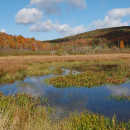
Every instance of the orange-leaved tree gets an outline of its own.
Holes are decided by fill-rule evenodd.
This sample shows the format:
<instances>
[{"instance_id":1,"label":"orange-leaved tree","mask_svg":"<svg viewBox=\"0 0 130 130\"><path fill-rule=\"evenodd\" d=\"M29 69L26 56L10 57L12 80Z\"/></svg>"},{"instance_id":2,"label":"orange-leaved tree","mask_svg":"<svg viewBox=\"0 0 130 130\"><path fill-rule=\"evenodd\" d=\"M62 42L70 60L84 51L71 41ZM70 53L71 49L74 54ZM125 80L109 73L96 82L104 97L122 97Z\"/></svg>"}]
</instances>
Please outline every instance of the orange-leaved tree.
<instances>
[{"instance_id":1,"label":"orange-leaved tree","mask_svg":"<svg viewBox=\"0 0 130 130\"><path fill-rule=\"evenodd\" d=\"M32 50L35 51L35 48L33 44L32 46Z\"/></svg>"},{"instance_id":2,"label":"orange-leaved tree","mask_svg":"<svg viewBox=\"0 0 130 130\"><path fill-rule=\"evenodd\" d=\"M124 48L124 43L122 39L120 43L120 48Z\"/></svg>"}]
</instances>

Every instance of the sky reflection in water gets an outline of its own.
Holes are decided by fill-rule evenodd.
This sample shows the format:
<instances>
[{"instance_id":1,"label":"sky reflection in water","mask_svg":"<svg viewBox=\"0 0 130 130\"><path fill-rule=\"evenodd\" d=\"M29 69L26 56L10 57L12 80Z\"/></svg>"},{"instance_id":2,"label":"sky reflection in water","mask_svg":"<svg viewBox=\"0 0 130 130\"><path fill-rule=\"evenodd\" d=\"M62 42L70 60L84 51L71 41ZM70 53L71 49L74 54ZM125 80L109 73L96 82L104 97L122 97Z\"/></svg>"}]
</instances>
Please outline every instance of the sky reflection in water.
<instances>
[{"instance_id":1,"label":"sky reflection in water","mask_svg":"<svg viewBox=\"0 0 130 130\"><path fill-rule=\"evenodd\" d=\"M126 95L130 95L130 84L128 83L120 85L110 85L106 86L106 85L100 87L90 88L90 89L83 87L78 88L74 87L70 88L62 88L58 89L51 85L48 85L41 83L45 78L49 78L53 76L58 76L56 75L42 75L44 76L34 77L28 77L22 81L20 82L26 82L30 84L30 86L26 87L21 87L17 81L14 84L0 85L0 91L2 91L5 95L12 94L15 92L20 92L20 93L24 92L28 94L32 94L35 96L47 97L50 101L52 105L52 107L56 107L56 114L60 117L68 116L68 114L70 111L74 112L75 110L79 112L83 112L85 108L88 112L97 112L106 116L111 117L112 117L115 113L118 120L123 120L128 121L130 117L130 102L126 102L114 100L107 98L104 97L106 96L110 96L110 94L121 95L122 95L122 93ZM68 69L61 68L65 70L65 72L61 75L66 75L71 71ZM77 72L75 73L79 73L81 72Z\"/></svg>"}]
</instances>

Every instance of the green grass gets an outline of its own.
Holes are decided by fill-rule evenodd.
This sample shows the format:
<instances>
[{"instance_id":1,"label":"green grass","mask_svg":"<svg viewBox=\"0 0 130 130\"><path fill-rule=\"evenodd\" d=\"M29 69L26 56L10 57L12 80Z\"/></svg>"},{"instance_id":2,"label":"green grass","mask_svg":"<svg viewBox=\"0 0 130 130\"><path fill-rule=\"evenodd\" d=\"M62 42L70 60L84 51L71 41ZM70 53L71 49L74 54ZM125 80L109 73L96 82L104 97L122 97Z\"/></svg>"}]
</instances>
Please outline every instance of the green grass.
<instances>
[{"instance_id":1,"label":"green grass","mask_svg":"<svg viewBox=\"0 0 130 130\"><path fill-rule=\"evenodd\" d=\"M49 55L52 53L49 51L33 51L27 50L29 51L23 50L16 50L12 49L14 50L10 49L6 50L7 51L2 51L2 48L1 51L0 56L13 56L26 55ZM10 50L11 50L11 51L10 52Z\"/></svg>"},{"instance_id":2,"label":"green grass","mask_svg":"<svg viewBox=\"0 0 130 130\"><path fill-rule=\"evenodd\" d=\"M45 106L50 103L46 97L41 99L38 97L36 98L30 95L23 93L18 93L17 95L13 95L5 96L1 93L0 94L0 128L4 129L19 130L19 129L24 130L28 129L29 130L35 129L38 130L42 129L49 130L47 129L54 130L73 130L78 129L76 130L91 129L91 130L104 129L102 130L108 129L115 130L130 129L130 122L120 122L116 119L116 115L112 118L105 117L102 115L91 113L91 114L85 111L82 113L74 114L70 114L70 116L61 120L58 118L55 120L53 120L50 115L56 111L50 107ZM19 79L19 80L27 76L27 75L32 76L37 76L50 74L61 75L63 72L61 67L66 68L73 70L78 70L83 72L76 75L72 75L72 72L68 75L64 76L53 77L49 79L45 79L44 83L51 84L57 87L69 87L76 86L78 87L85 86L89 88L102 85L107 83L116 84L122 83L126 81L126 78L130 78L130 71L128 63L125 58L120 60L100 61L95 60L93 61L80 61L75 62L71 60L67 62L45 62L47 63L39 62L30 62L26 63L24 69L19 69L14 72L10 71L1 72L0 77L1 75L0 82L3 83L7 83L12 82ZM28 86L32 86L28 83L23 83L19 82L21 87ZM125 97L119 98L121 97L113 97L111 98L123 100ZM47 67L55 67L55 69L51 69ZM72 94L68 95L72 98ZM111 66L116 65L113 67ZM43 107L40 106L43 105Z\"/></svg>"},{"instance_id":3,"label":"green grass","mask_svg":"<svg viewBox=\"0 0 130 130\"><path fill-rule=\"evenodd\" d=\"M119 101L130 101L130 96L122 95L124 94L120 95L116 95L112 94L108 97L111 99L113 99Z\"/></svg>"},{"instance_id":4,"label":"green grass","mask_svg":"<svg viewBox=\"0 0 130 130\"><path fill-rule=\"evenodd\" d=\"M6 72L1 74L0 77L0 84L9 83L11 83L17 80L21 80L25 78L27 75L26 69L21 69L17 70L15 73L11 72Z\"/></svg>"},{"instance_id":5,"label":"green grass","mask_svg":"<svg viewBox=\"0 0 130 130\"><path fill-rule=\"evenodd\" d=\"M119 61L103 62L99 62L93 61L92 63L86 62L80 62L82 63L76 62L70 62L70 64L68 65L64 64L63 67L68 68L75 70L82 71L82 73L74 75L71 74L72 71L70 71L70 74L65 76L51 77L50 79L46 79L45 82L59 88L60 87L70 87L74 86L79 87L81 86L90 88L92 87L99 86L107 84L121 84L128 80L126 79L129 78L130 78L130 70L129 66L123 67L121 67L122 63ZM97 64L98 62L98 66Z\"/></svg>"},{"instance_id":6,"label":"green grass","mask_svg":"<svg viewBox=\"0 0 130 130\"><path fill-rule=\"evenodd\" d=\"M49 66L39 63L32 63L32 64L28 66L27 70L27 74L30 76L39 76L53 74L59 74L59 75L63 73L64 71L60 68L62 67L57 67L54 69L47 68L49 67Z\"/></svg>"},{"instance_id":7,"label":"green grass","mask_svg":"<svg viewBox=\"0 0 130 130\"><path fill-rule=\"evenodd\" d=\"M55 55L61 56L63 55L67 55L65 54L70 55L80 55L89 54L93 54L93 50L94 51L94 54L110 53L129 53L130 51L130 49L126 48L122 49L114 50L112 48L104 49L98 49L101 47L97 47L95 50L95 52L94 49L89 49L82 51L84 50L74 51L75 52L71 51L65 51L65 53L63 49L55 50ZM1 51L0 55L1 57L6 56L13 56L28 55L51 55L52 53L52 51L35 51L23 49L8 49L10 48L6 49L1 49L0 47L0 53ZM88 47L91 48L91 46Z\"/></svg>"},{"instance_id":8,"label":"green grass","mask_svg":"<svg viewBox=\"0 0 130 130\"><path fill-rule=\"evenodd\" d=\"M16 80L20 80L24 79L27 75L30 76L38 76L47 75L51 74L60 75L64 72L61 68L62 67L56 67L53 69L48 68L49 63L47 63L47 65L43 63L37 62L39 63L28 63L24 64L28 67L21 69L19 69L14 72L9 71L0 73L0 82L1 84L8 83L12 83L16 81Z\"/></svg>"},{"instance_id":9,"label":"green grass","mask_svg":"<svg viewBox=\"0 0 130 130\"><path fill-rule=\"evenodd\" d=\"M75 86L79 87L82 86L91 88L90 87L98 86L106 84L119 84L123 83L128 79L126 78L130 78L130 69L129 65L127 65L125 59L121 59L121 60L102 61L97 61L95 60L90 62L90 61L80 61L75 62L72 60L73 61L63 62L50 62L46 63L40 62L29 62L23 65L27 66L25 68L16 70L16 72L11 71L13 72L8 71L3 73L4 72L1 73L0 77L0 83L8 83L13 82L17 80L20 80L24 78L28 75L29 76L39 76L52 74L56 75L60 75L64 72L62 69L62 67L67 69L80 71L82 72L81 74L73 75L70 73L69 75L56 77L52 77L52 78L48 80L48 82L56 87L66 87ZM55 69L51 69L48 67L55 67Z\"/></svg>"},{"instance_id":10,"label":"green grass","mask_svg":"<svg viewBox=\"0 0 130 130\"><path fill-rule=\"evenodd\" d=\"M47 103L49 99L44 99L43 97L41 101L39 97L33 97L32 95L28 95L24 93L18 93L15 95L4 96L2 92L0 92L0 128L3 130L9 129L14 130L26 130L26 129L30 130L34 129L39 130L43 129L46 130L50 129L51 130L81 130L85 129L98 130L100 129L105 130L111 129L112 130L119 130L130 129L130 122L120 122L117 120L115 114L113 118L103 117L105 116L93 113L89 114L86 110L82 113L75 112L74 114L70 113L70 116L61 120L57 117L55 120L51 118L51 115L55 110L50 107L44 107L46 106L41 107L36 105Z\"/></svg>"}]
</instances>

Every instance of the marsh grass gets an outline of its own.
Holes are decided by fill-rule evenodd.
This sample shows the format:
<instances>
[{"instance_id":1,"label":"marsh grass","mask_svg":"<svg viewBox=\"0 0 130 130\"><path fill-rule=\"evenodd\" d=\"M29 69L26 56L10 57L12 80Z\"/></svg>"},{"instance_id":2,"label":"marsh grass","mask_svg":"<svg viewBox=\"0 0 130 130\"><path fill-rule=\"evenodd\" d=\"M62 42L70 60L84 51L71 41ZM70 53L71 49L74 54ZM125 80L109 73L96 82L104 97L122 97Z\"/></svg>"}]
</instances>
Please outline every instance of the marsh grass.
<instances>
[{"instance_id":1,"label":"marsh grass","mask_svg":"<svg viewBox=\"0 0 130 130\"><path fill-rule=\"evenodd\" d=\"M129 62L127 59L123 64L123 60L119 60L103 61L93 60L95 61L87 62L89 61L79 62L70 62L72 63L68 65L70 66L66 66L64 65L65 68L70 68L70 72L69 75L56 77L53 77L47 80L49 84L55 85L54 86L59 88L60 87L70 87L75 86L79 87L82 86L90 88L91 87L98 86L106 84L115 84L115 85L124 83L129 77L130 79L130 67ZM72 75L72 70L80 71L83 73L80 73L82 74Z\"/></svg>"},{"instance_id":2,"label":"marsh grass","mask_svg":"<svg viewBox=\"0 0 130 130\"><path fill-rule=\"evenodd\" d=\"M0 57L0 83L10 83L24 78L28 75L29 76L39 76L51 74L60 75L63 73L62 68L61 70L62 67L71 69L72 70L78 70L84 73L80 74L74 75L72 75L71 71L69 75L70 76L65 76L61 77L57 80L54 76L55 82L53 82L53 78L50 79L52 85L59 87L64 86L62 87L69 86L84 86L88 87L99 86L103 84L120 84L124 82L129 78L130 78L130 66L129 59L130 55L129 54L119 55L121 54L117 54L113 55L109 54L107 55L92 55L84 56L86 55L79 56L81 55L73 56L69 56L71 55L65 56L28 56L8 57ZM51 69L48 67L55 67L55 69Z\"/></svg>"},{"instance_id":3,"label":"marsh grass","mask_svg":"<svg viewBox=\"0 0 130 130\"><path fill-rule=\"evenodd\" d=\"M16 87L30 87L34 86L34 84L26 82L21 81L17 81L16 83Z\"/></svg>"},{"instance_id":4,"label":"marsh grass","mask_svg":"<svg viewBox=\"0 0 130 130\"><path fill-rule=\"evenodd\" d=\"M129 101L130 103L130 96L122 95L124 94L120 95L116 95L112 94L108 97L111 99L115 99L114 100L116 99L118 101Z\"/></svg>"},{"instance_id":5,"label":"marsh grass","mask_svg":"<svg viewBox=\"0 0 130 130\"><path fill-rule=\"evenodd\" d=\"M62 87L71 87L76 86L78 87L85 86L89 88L97 86L101 86L103 84L117 84L122 83L126 81L126 79L130 78L130 64L129 60L130 56L129 54L109 54L105 55L79 55L73 56L75 55L69 56L71 55L65 56L18 56L0 57L0 83L8 83L13 82L19 79L20 80L28 75L33 76L38 76L46 74L55 74L59 75L63 73L61 67L71 69L71 70L69 75L63 76L53 77L49 79L45 79L45 83L54 85L59 88ZM18 93L15 95L4 96L3 93L0 93L0 128L3 130L9 129L14 130L20 130L18 129L24 130L28 129L29 130L35 129L37 130L42 129L49 130L58 130L93 129L91 130L98 129L109 129L113 130L120 129L118 130L126 129L130 129L130 122L125 123L116 121L116 115L111 119L98 114L93 114L95 113L90 114L87 112L75 114L71 114L68 118L52 120L51 116L55 110L46 106L50 103L47 98L40 99L39 97L35 98L30 95L22 94ZM82 73L75 75L72 74L72 70L80 70ZM19 83L23 87L31 86L30 84L26 83ZM70 92L69 97L71 98L75 97ZM55 69L51 69L48 67L55 67ZM127 96L128 100L130 98Z\"/></svg>"},{"instance_id":6,"label":"marsh grass","mask_svg":"<svg viewBox=\"0 0 130 130\"><path fill-rule=\"evenodd\" d=\"M40 103L47 103L49 99L42 99L42 100L38 97L34 97L31 95L23 93L17 93L16 95L12 95L4 96L2 92L0 92L0 128L3 130L11 129L12 130L30 130L34 129L39 130L43 129L46 130L72 130L79 129L77 130L88 129L93 129L91 130L100 129L109 129L114 130L118 129L120 130L129 129L130 127L130 122L125 122L127 123L117 121L115 114L113 118L108 118L98 114L92 113L91 114L86 111L82 112L84 113L79 113L75 111L74 113L70 113L70 116L64 119L56 118L55 119L51 117L52 113L54 113L55 110L49 107L41 106L36 106Z\"/></svg>"},{"instance_id":7,"label":"marsh grass","mask_svg":"<svg viewBox=\"0 0 130 130\"><path fill-rule=\"evenodd\" d=\"M61 75L64 71L64 69L63 71L61 67L57 67L52 70L52 74L59 75Z\"/></svg>"},{"instance_id":8,"label":"marsh grass","mask_svg":"<svg viewBox=\"0 0 130 130\"><path fill-rule=\"evenodd\" d=\"M41 103L38 97L34 97L30 95L26 95L25 93L18 93L15 95L3 96L3 93L0 93L0 111L1 115L0 128L5 129L28 129L28 127L32 128L34 128L30 125L33 120L35 120L35 123L39 124L38 122L41 120L43 120L42 123L46 122L50 113L47 113L47 108L43 107L37 107L37 105ZM43 103L48 101L45 98L42 102Z\"/></svg>"},{"instance_id":9,"label":"marsh grass","mask_svg":"<svg viewBox=\"0 0 130 130\"><path fill-rule=\"evenodd\" d=\"M121 68L117 68L118 65L117 64L115 69L113 66L115 67L115 65L112 65L107 66L109 69L104 69L106 66L105 67L102 65L98 67L100 68L96 68L96 75L95 72L94 68L92 68L88 70L87 66L83 65L85 64L81 64L77 67L72 67L70 71L69 75L64 76L52 77L50 79L46 80L47 82L48 83L54 85L54 86L59 88L60 87L70 87L74 86L79 87L81 86L90 88L96 86L100 86L106 84L120 84L126 81L127 80L129 71L130 71L129 68L127 69L122 70ZM82 73L76 75L72 75L72 68L77 69L75 70L81 71L82 69ZM112 68L111 67L112 66Z\"/></svg>"},{"instance_id":10,"label":"marsh grass","mask_svg":"<svg viewBox=\"0 0 130 130\"><path fill-rule=\"evenodd\" d=\"M35 62L34 63L32 62L26 62L28 63L24 63L24 65L18 64L15 66L14 64L12 65L11 63L11 66L7 65L4 68L4 64L3 66L0 66L0 84L7 83L12 83L17 80L21 80L27 76L27 75L30 76L39 76L52 74L59 75L63 73L64 71L60 68L62 67L57 67L54 69L47 68L49 67L46 64L45 66L43 62L41 65L41 62L37 62L39 63Z\"/></svg>"}]
</instances>

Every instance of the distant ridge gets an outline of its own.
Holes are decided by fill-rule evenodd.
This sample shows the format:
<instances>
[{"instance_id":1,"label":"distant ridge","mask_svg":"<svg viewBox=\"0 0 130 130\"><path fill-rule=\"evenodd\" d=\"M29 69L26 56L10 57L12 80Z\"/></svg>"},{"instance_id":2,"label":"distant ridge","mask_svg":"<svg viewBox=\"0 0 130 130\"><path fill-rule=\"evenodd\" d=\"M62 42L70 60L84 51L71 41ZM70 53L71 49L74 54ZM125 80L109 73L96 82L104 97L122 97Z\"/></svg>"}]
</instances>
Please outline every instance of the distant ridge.
<instances>
[{"instance_id":1,"label":"distant ridge","mask_svg":"<svg viewBox=\"0 0 130 130\"><path fill-rule=\"evenodd\" d=\"M65 38L60 38L52 40L47 40L43 42L58 43L59 43L63 42L76 40L80 39L84 39L93 38L91 39L96 38L107 38L105 39L110 40L114 38L121 39L125 36L129 37L127 36L130 35L130 26L122 26L120 27L114 27L108 28L98 29L90 31L83 33L78 34L73 36L63 37Z\"/></svg>"}]
</instances>

